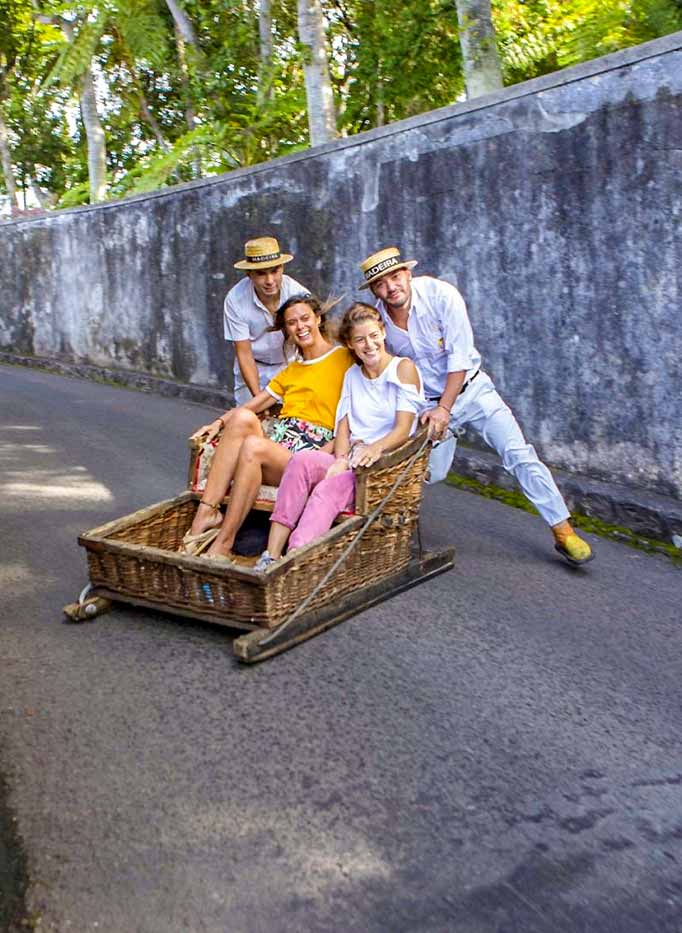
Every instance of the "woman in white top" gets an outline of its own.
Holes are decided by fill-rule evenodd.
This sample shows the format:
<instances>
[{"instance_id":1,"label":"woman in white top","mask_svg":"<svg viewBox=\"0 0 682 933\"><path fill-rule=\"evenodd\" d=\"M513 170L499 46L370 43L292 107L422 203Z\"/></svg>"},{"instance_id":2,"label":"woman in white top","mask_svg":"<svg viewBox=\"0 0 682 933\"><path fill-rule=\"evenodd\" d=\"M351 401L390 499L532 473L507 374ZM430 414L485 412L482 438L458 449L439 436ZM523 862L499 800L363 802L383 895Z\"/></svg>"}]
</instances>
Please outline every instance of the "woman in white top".
<instances>
[{"instance_id":1,"label":"woman in white top","mask_svg":"<svg viewBox=\"0 0 682 933\"><path fill-rule=\"evenodd\" d=\"M399 447L415 430L418 415L425 404L419 371L410 359L391 356L385 348L385 329L379 312L372 306L357 302L344 313L339 332L339 340L349 348L357 363L346 372L337 412L333 455L320 451L304 451L295 455L288 464L279 487L276 505L271 517L271 527L267 550L262 554L256 567L262 570L281 556L288 541L290 551L314 540L330 528L336 516L352 507L355 490L354 467L372 465L383 453Z\"/></svg>"}]
</instances>

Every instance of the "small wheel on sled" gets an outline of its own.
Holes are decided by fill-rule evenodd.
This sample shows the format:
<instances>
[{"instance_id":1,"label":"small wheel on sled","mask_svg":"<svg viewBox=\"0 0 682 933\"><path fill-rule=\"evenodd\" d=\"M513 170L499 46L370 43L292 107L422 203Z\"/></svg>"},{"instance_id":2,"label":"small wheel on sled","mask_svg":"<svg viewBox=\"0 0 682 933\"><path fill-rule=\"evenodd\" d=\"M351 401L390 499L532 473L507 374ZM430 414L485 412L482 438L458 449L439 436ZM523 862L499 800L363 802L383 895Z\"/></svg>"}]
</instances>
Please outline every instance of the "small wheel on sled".
<instances>
[{"instance_id":1,"label":"small wheel on sled","mask_svg":"<svg viewBox=\"0 0 682 933\"><path fill-rule=\"evenodd\" d=\"M80 624L93 621L98 616L110 611L113 605L112 601L104 597L93 595L88 595L93 589L92 585L88 584L83 590L76 602L64 606L63 611L66 617L70 622Z\"/></svg>"}]
</instances>

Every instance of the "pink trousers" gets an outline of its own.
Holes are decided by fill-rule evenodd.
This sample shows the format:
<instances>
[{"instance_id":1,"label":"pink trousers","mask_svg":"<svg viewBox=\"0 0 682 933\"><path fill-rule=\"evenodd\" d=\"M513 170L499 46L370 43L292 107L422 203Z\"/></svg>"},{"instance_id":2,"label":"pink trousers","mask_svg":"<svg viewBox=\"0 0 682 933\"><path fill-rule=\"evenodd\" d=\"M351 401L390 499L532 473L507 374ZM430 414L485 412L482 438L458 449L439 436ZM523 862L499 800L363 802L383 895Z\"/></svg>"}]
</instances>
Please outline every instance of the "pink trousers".
<instances>
[{"instance_id":1,"label":"pink trousers","mask_svg":"<svg viewBox=\"0 0 682 933\"><path fill-rule=\"evenodd\" d=\"M319 451L309 450L295 454L288 463L278 490L276 505L270 519L293 530L289 541L289 551L303 546L329 530L338 514L351 508L354 502L355 486L354 473L349 470L327 479L325 475L328 469L336 460L332 455Z\"/></svg>"}]
</instances>

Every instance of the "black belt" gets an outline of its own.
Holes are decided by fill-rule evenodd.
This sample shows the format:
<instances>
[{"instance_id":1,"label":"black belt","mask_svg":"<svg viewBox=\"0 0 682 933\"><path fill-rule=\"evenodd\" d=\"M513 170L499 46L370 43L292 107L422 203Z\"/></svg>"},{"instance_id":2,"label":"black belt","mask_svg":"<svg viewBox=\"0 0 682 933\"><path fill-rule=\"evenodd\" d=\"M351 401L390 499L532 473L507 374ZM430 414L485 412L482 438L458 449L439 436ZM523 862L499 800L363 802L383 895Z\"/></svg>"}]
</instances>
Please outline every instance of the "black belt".
<instances>
[{"instance_id":1,"label":"black belt","mask_svg":"<svg viewBox=\"0 0 682 933\"><path fill-rule=\"evenodd\" d=\"M467 389L480 373L480 370L478 370L466 381L465 381L460 390L459 395L463 394L466 389Z\"/></svg>"},{"instance_id":2,"label":"black belt","mask_svg":"<svg viewBox=\"0 0 682 933\"><path fill-rule=\"evenodd\" d=\"M466 390L477 377L480 372L480 368L465 382L463 384L458 394L458 397L463 394ZM438 402L440 397L430 397L427 401L431 401Z\"/></svg>"}]
</instances>

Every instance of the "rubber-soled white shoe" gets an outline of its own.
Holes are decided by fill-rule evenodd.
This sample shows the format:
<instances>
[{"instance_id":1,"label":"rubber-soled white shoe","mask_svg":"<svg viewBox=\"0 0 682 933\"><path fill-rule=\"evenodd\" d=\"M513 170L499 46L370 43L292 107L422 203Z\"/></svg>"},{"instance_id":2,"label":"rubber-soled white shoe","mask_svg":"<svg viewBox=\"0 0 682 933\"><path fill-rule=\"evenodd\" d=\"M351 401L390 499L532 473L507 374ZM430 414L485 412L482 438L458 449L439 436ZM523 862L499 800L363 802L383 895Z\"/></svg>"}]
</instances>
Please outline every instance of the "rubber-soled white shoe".
<instances>
[{"instance_id":1,"label":"rubber-soled white shoe","mask_svg":"<svg viewBox=\"0 0 682 933\"><path fill-rule=\"evenodd\" d=\"M254 567L255 570L261 572L265 571L269 566L276 562L276 558L272 557L266 549L260 556L257 562Z\"/></svg>"}]
</instances>

